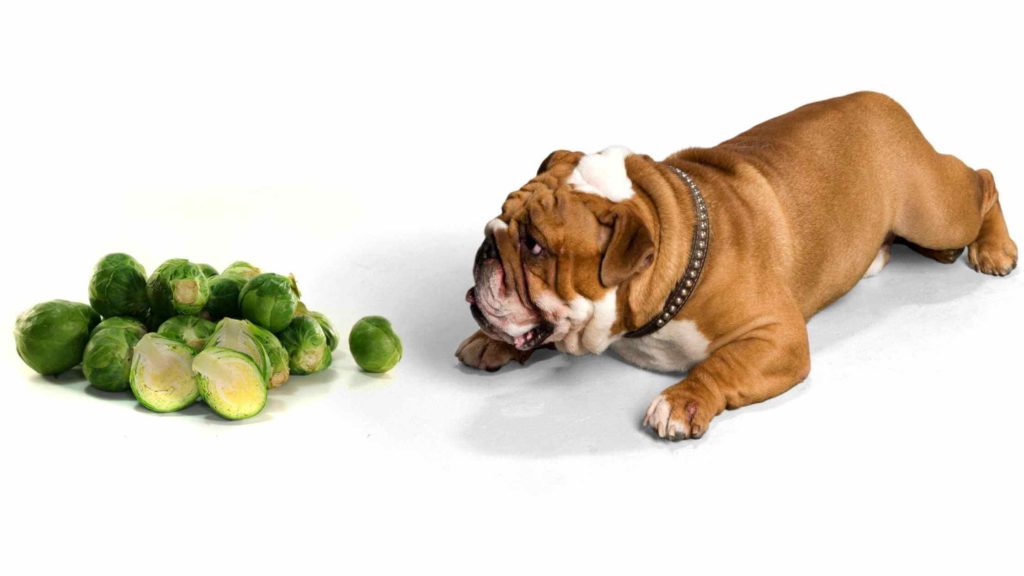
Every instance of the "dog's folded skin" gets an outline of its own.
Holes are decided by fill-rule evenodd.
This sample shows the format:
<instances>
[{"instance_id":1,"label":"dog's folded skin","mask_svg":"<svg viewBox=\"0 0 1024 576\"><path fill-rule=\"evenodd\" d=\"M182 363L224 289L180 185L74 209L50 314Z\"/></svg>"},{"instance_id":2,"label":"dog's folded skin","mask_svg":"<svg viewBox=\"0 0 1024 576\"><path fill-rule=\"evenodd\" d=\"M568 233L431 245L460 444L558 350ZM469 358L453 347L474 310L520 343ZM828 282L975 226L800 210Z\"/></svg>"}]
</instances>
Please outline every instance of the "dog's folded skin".
<instances>
[{"instance_id":1,"label":"dog's folded skin","mask_svg":"<svg viewBox=\"0 0 1024 576\"><path fill-rule=\"evenodd\" d=\"M806 106L764 123L711 149L686 149L659 162L619 147L591 155L557 150L544 161L536 177L506 199L500 216L489 223L474 266L475 285L466 295L481 329L461 344L456 354L465 365L494 371L512 360L524 363L535 348L551 345L571 354L601 353L611 346L625 361L650 369L688 374L653 400L642 421L660 437L675 440L701 437L716 414L779 395L807 377L810 367L806 320L851 289L861 278L878 273L888 260L889 246L897 240L938 261L952 263L966 246L970 266L985 274L1006 275L1016 266L1017 250L1007 231L991 172L969 168L954 157L936 153L898 103L878 93L859 93ZM689 186L671 167L690 175L706 201L710 233L703 269L684 306L659 330L637 338L623 336L657 317L694 256L697 214Z\"/></svg>"}]
</instances>

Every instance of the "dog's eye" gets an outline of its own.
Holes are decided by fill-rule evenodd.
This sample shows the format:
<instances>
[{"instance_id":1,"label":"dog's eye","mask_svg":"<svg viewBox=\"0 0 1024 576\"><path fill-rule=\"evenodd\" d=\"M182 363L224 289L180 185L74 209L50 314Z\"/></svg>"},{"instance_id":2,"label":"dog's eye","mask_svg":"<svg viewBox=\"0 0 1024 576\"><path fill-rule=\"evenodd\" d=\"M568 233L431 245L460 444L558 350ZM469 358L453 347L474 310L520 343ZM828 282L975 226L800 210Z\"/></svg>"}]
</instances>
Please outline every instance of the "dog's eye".
<instances>
[{"instance_id":1,"label":"dog's eye","mask_svg":"<svg viewBox=\"0 0 1024 576\"><path fill-rule=\"evenodd\" d=\"M524 234L523 241L524 246L529 253L534 256L540 256L544 251L543 246L527 232Z\"/></svg>"}]
</instances>

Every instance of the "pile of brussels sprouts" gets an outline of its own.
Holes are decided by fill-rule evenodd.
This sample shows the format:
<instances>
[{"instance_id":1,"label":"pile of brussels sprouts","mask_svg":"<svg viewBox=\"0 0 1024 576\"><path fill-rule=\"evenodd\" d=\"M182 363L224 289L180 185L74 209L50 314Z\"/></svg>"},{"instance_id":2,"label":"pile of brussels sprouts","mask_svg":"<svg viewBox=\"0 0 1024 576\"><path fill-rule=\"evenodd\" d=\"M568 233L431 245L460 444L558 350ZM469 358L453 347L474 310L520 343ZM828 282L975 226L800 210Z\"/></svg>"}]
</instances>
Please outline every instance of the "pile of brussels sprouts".
<instances>
[{"instance_id":1,"label":"pile of brussels sprouts","mask_svg":"<svg viewBox=\"0 0 1024 576\"><path fill-rule=\"evenodd\" d=\"M229 419L244 419L258 414L266 404L267 390L283 385L292 374L312 374L328 368L339 342L336 331L324 315L307 309L293 277L264 272L245 262L235 262L219 273L210 266L176 258L163 263L147 279L144 268L127 253L108 254L96 265L89 287L90 305L62 300L40 303L18 317L14 331L18 353L31 368L43 375L57 375L80 364L88 381L98 389L114 392L130 389L141 405L159 413L183 409L201 397L217 414ZM401 342L383 317L368 317L358 321L349 337L354 359L365 370L377 373L389 370L402 358Z\"/></svg>"}]
</instances>

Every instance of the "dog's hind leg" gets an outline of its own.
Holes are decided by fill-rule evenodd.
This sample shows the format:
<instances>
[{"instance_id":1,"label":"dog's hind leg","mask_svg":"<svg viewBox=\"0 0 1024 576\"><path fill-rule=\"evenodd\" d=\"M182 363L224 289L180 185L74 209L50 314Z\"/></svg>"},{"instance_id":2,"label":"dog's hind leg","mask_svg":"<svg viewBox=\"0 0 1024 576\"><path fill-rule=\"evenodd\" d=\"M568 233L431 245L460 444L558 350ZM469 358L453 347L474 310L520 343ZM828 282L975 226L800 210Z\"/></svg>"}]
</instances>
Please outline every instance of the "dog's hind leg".
<instances>
[{"instance_id":1,"label":"dog's hind leg","mask_svg":"<svg viewBox=\"0 0 1024 576\"><path fill-rule=\"evenodd\" d=\"M895 221L894 233L916 251L941 262L953 262L966 245L970 266L981 273L1006 276L1017 264L1017 247L1009 235L998 200L998 195L992 175L987 169L972 170L954 156L936 156L933 166L922 166L915 185L906 191Z\"/></svg>"},{"instance_id":2,"label":"dog's hind leg","mask_svg":"<svg viewBox=\"0 0 1024 576\"><path fill-rule=\"evenodd\" d=\"M1016 267L1018 256L1018 249L1008 232L999 201L993 177L990 171L982 169L977 171L983 187L994 200L983 216L981 227L977 237L968 245L968 260L972 268L983 273L1004 276L1008 274Z\"/></svg>"},{"instance_id":3,"label":"dog's hind leg","mask_svg":"<svg viewBox=\"0 0 1024 576\"><path fill-rule=\"evenodd\" d=\"M924 256L944 264L951 264L955 262L964 251L965 247L936 250L917 245L903 238L896 238L895 243L904 245L916 252Z\"/></svg>"}]
</instances>

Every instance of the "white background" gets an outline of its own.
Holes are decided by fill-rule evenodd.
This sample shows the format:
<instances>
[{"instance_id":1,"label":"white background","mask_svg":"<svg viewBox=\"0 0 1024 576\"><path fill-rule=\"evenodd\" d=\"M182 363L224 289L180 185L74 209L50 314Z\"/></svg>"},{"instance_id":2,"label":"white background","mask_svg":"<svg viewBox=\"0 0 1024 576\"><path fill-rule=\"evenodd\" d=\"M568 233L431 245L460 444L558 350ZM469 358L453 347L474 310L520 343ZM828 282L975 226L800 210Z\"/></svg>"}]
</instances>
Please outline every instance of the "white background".
<instances>
[{"instance_id":1,"label":"white background","mask_svg":"<svg viewBox=\"0 0 1024 576\"><path fill-rule=\"evenodd\" d=\"M51 297L84 300L91 267L107 251L127 251L151 270L166 258L184 257L222 267L237 258L298 277L309 305L330 315L344 333L363 314L388 315L405 341L405 359L389 376L367 377L341 352L329 373L292 380L251 420L228 424L199 406L163 417L140 409L130 396L96 393L74 372L56 380L37 377L18 360L10 338L0 350L0 573L372 573L436 570L440 573L865 573L1021 573L1022 500L1020 328L1024 313L1021 273L999 280L897 251L889 267L810 322L814 370L807 381L780 399L719 416L703 440L667 445L639 428L645 406L675 377L639 371L610 357L572 359L547 353L528 365L487 376L457 367L453 349L475 327L463 299L483 225L553 148L595 151L617 143L660 158L684 146L712 144L802 103L864 89L885 91L904 103L935 147L995 173L1011 230L1024 237L1019 19L979 3L905 10L886 3L730 6L713 3L471 3L392 3L32 2L0 7L0 233L5 257L0 316L9 328L20 311Z\"/></svg>"}]
</instances>

